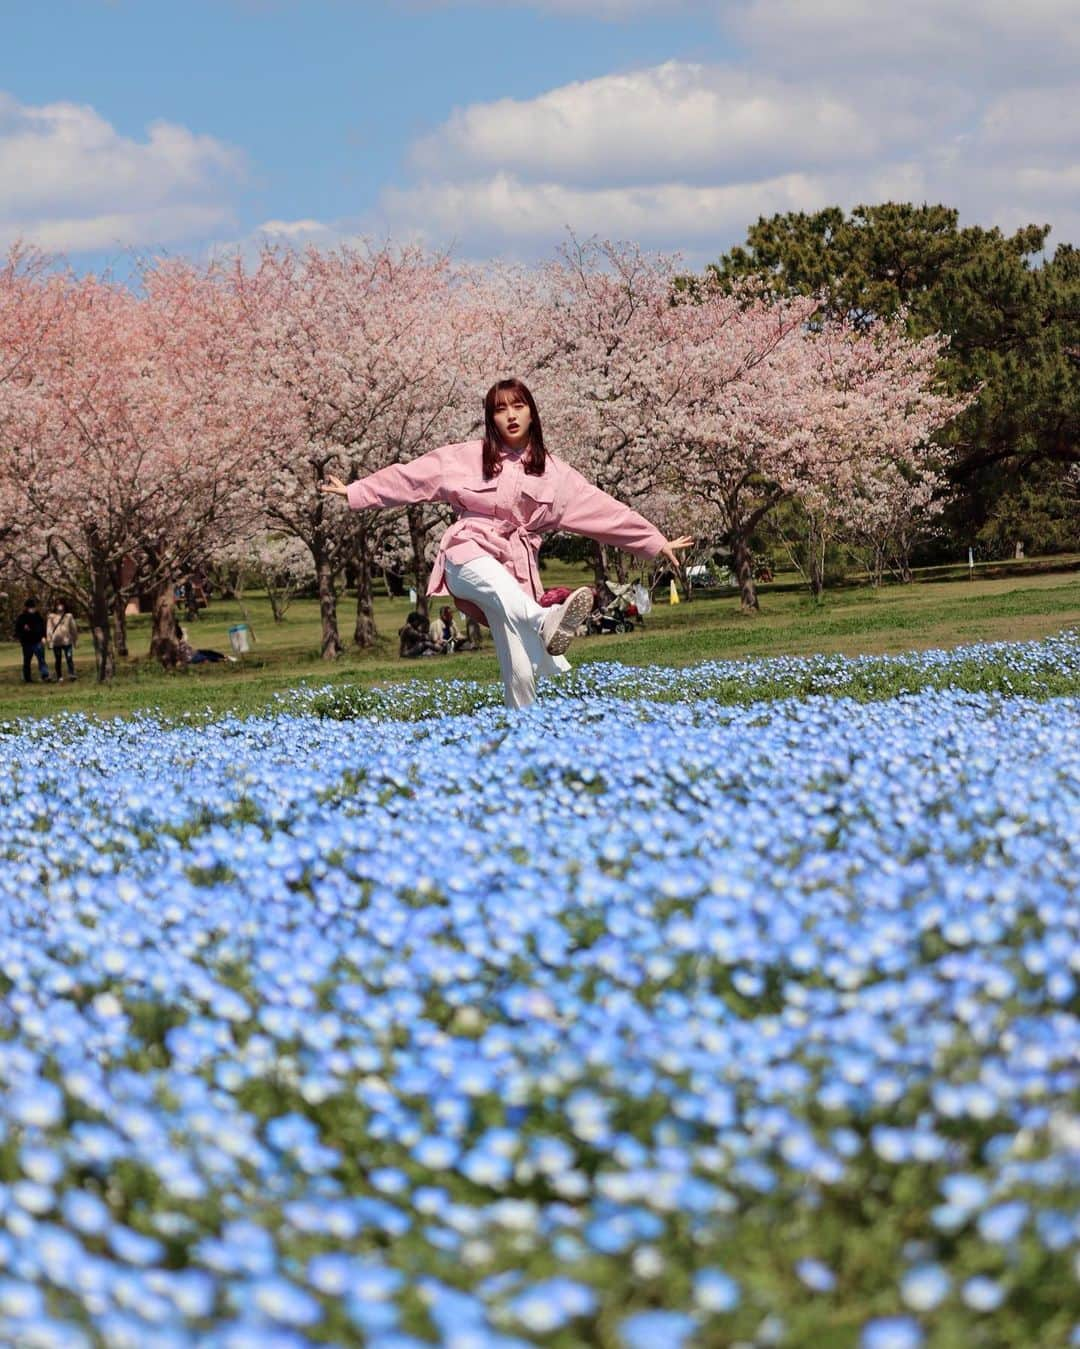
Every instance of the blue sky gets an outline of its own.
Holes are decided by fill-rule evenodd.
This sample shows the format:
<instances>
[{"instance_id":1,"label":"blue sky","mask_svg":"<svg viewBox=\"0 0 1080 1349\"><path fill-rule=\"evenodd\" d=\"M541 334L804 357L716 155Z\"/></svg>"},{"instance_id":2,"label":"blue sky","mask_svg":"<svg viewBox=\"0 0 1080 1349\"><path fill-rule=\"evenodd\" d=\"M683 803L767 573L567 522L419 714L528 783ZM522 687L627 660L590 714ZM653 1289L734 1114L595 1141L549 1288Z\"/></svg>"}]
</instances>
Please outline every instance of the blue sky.
<instances>
[{"instance_id":1,"label":"blue sky","mask_svg":"<svg viewBox=\"0 0 1080 1349\"><path fill-rule=\"evenodd\" d=\"M18 236L70 255L79 268L123 267L131 250L203 253L272 236L327 243L361 232L419 237L469 256L543 256L570 227L706 259L739 239L759 213L890 198L947 200L960 207L965 219L1012 228L1029 219L1051 222L1056 240L1080 236L1080 155L1077 30L1068 0L1030 0L1023 22L997 0L910 0L900 18L867 0L535 0L517 5L420 0L406 7L370 0L44 0L6 8L0 72L0 244Z\"/></svg>"}]
</instances>

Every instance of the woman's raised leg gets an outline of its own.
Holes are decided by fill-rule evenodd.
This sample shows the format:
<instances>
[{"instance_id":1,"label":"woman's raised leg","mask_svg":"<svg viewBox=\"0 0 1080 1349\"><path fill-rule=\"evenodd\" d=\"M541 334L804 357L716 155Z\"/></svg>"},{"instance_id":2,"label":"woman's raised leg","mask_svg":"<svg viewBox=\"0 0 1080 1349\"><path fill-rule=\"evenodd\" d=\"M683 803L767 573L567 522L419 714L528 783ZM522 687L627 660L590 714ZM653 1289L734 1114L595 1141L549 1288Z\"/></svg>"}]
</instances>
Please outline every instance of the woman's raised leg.
<instances>
[{"instance_id":1,"label":"woman's raised leg","mask_svg":"<svg viewBox=\"0 0 1080 1349\"><path fill-rule=\"evenodd\" d=\"M525 593L503 565L493 558L484 556L463 564L447 563L447 580L451 592L456 598L469 601L480 607L488 621L502 674L507 705L516 709L530 705L536 698L535 678L563 673L571 668L565 658L548 654L543 633L546 611Z\"/></svg>"}]
</instances>

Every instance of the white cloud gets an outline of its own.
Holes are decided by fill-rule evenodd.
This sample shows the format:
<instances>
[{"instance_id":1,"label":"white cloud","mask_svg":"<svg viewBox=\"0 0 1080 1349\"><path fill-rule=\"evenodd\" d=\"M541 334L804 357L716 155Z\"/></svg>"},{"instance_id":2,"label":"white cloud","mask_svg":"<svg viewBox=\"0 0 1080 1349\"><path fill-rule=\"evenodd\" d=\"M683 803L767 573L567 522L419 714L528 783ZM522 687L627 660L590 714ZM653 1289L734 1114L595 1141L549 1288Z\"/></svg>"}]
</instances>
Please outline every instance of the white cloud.
<instances>
[{"instance_id":1,"label":"white cloud","mask_svg":"<svg viewBox=\"0 0 1080 1349\"><path fill-rule=\"evenodd\" d=\"M583 19L629 21L648 16L700 15L713 18L719 27L752 45L760 68L788 67L798 63L839 68L856 56L902 64L913 57L938 67L982 68L985 75L1013 72L1028 76L1046 72L1048 59L1056 70L1073 67L1080 50L1080 31L1075 0L903 0L709 0L510 0L510 6ZM445 7L461 0L413 0L421 7ZM473 0L504 9L508 0Z\"/></svg>"},{"instance_id":2,"label":"white cloud","mask_svg":"<svg viewBox=\"0 0 1080 1349\"><path fill-rule=\"evenodd\" d=\"M195 134L183 126L161 121L149 125L145 141L124 136L90 106L61 102L32 107L0 92L0 244L21 237L48 249L73 251L165 243L202 236L228 223L233 215L228 201L245 168L240 153L211 136Z\"/></svg>"},{"instance_id":3,"label":"white cloud","mask_svg":"<svg viewBox=\"0 0 1080 1349\"><path fill-rule=\"evenodd\" d=\"M1023 153L1032 161L1058 163L1063 153L1080 159L1080 82L1076 85L1014 90L991 102L985 110L981 131L981 151L996 155Z\"/></svg>"},{"instance_id":4,"label":"white cloud","mask_svg":"<svg viewBox=\"0 0 1080 1349\"><path fill-rule=\"evenodd\" d=\"M665 175L687 183L707 184L734 177L764 177L791 170L808 171L825 164L863 160L882 149L881 133L853 102L819 90L755 76L750 72L671 61L657 67L570 84L531 100L502 99L457 110L443 127L414 146L413 165L421 174L444 179L509 169L525 179L594 186L645 184Z\"/></svg>"},{"instance_id":5,"label":"white cloud","mask_svg":"<svg viewBox=\"0 0 1080 1349\"><path fill-rule=\"evenodd\" d=\"M410 181L383 193L382 210L393 227L423 230L434 241L456 240L460 248L548 252L563 229L640 240L661 248L721 251L739 240L761 214L890 200L937 201L958 207L963 222L1012 229L1029 221L1053 225L1052 243L1080 240L1080 29L1073 0L907 0L901 7L864 0L687 0L686 9L713 14L739 52L722 66L669 60L652 68L605 75L552 89L535 98L480 101L455 110L443 124L413 144ZM533 0L533 7L630 18L663 5Z\"/></svg>"},{"instance_id":6,"label":"white cloud","mask_svg":"<svg viewBox=\"0 0 1080 1349\"><path fill-rule=\"evenodd\" d=\"M825 182L806 175L787 175L759 183L704 187L676 182L663 182L638 187L589 189L555 182L530 183L505 172L487 178L453 183L427 183L411 189L391 189L384 195L383 208L393 226L422 221L425 233L432 240L453 239L473 253L478 248L499 252L544 251L570 228L580 235L596 234L634 240L653 246L700 246L740 230L758 214L825 205L829 199Z\"/></svg>"},{"instance_id":7,"label":"white cloud","mask_svg":"<svg viewBox=\"0 0 1080 1349\"><path fill-rule=\"evenodd\" d=\"M1074 73L1080 52L1080 31L1075 0L920 0L883 4L876 0L731 0L715 7L724 22L749 45L760 68L839 73L851 80L899 72L918 83L931 75L986 88L1041 82L1054 70Z\"/></svg>"},{"instance_id":8,"label":"white cloud","mask_svg":"<svg viewBox=\"0 0 1080 1349\"><path fill-rule=\"evenodd\" d=\"M240 237L215 239L208 245L207 252L214 258L237 256L249 264L256 264L264 247L277 245L302 250L310 246L322 249L331 249L350 242L356 242L360 236L343 224L325 222L310 218L292 220L274 219L265 221Z\"/></svg>"},{"instance_id":9,"label":"white cloud","mask_svg":"<svg viewBox=\"0 0 1080 1349\"><path fill-rule=\"evenodd\" d=\"M268 220L256 227L255 235L271 242L277 241L295 245L320 242L328 235L335 234L333 227L315 219L301 219L297 220Z\"/></svg>"}]
</instances>

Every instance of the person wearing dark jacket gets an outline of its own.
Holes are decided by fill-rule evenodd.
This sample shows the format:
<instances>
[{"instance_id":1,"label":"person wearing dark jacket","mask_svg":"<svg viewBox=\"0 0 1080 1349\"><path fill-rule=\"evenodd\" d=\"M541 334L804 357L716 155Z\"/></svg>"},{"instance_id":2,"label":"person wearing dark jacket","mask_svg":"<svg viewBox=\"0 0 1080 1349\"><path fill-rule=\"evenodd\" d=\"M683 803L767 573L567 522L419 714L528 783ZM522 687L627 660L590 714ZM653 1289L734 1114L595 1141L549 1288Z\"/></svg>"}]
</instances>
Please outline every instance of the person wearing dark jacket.
<instances>
[{"instance_id":1,"label":"person wearing dark jacket","mask_svg":"<svg viewBox=\"0 0 1080 1349\"><path fill-rule=\"evenodd\" d=\"M407 617L406 622L399 632L399 658L417 658L436 654L437 649L430 636L428 622L420 612L412 612Z\"/></svg>"},{"instance_id":2,"label":"person wearing dark jacket","mask_svg":"<svg viewBox=\"0 0 1080 1349\"><path fill-rule=\"evenodd\" d=\"M14 635L22 646L23 662L23 682L31 683L31 662L36 656L41 682L49 682L49 673L45 655L44 642L46 626L33 598L28 598L21 613L17 617L14 626Z\"/></svg>"}]
</instances>

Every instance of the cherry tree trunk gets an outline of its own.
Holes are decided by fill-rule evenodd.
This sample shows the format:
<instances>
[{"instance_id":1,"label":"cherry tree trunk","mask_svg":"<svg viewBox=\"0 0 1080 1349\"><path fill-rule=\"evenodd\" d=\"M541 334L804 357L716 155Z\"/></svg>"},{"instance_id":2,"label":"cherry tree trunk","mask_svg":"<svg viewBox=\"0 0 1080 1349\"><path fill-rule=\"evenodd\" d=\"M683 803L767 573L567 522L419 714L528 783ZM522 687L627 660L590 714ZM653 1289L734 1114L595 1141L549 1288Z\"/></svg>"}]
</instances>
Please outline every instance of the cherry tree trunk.
<instances>
[{"instance_id":1,"label":"cherry tree trunk","mask_svg":"<svg viewBox=\"0 0 1080 1349\"><path fill-rule=\"evenodd\" d=\"M902 583L907 584L913 583L914 578L910 560L911 548L911 542L908 536L902 533L898 542L898 558L900 565Z\"/></svg>"},{"instance_id":2,"label":"cherry tree trunk","mask_svg":"<svg viewBox=\"0 0 1080 1349\"><path fill-rule=\"evenodd\" d=\"M316 556L316 575L320 608L321 630L321 657L325 660L335 660L342 654L342 648L337 619L337 602L334 573L326 555Z\"/></svg>"},{"instance_id":3,"label":"cherry tree trunk","mask_svg":"<svg viewBox=\"0 0 1080 1349\"><path fill-rule=\"evenodd\" d=\"M95 656L96 679L99 683L108 681L114 673L115 664L111 636L110 590L105 566L96 560L92 569L90 623Z\"/></svg>"},{"instance_id":4,"label":"cherry tree trunk","mask_svg":"<svg viewBox=\"0 0 1080 1349\"><path fill-rule=\"evenodd\" d=\"M180 661L177 637L177 625L174 586L171 578L167 577L159 583L155 594L152 613L151 656L159 661L165 670L174 670Z\"/></svg>"},{"instance_id":5,"label":"cherry tree trunk","mask_svg":"<svg viewBox=\"0 0 1080 1349\"><path fill-rule=\"evenodd\" d=\"M355 645L362 648L371 648L376 642L378 636L374 613L373 594L374 570L367 527L361 526L358 532L358 543L355 556L357 604L353 640Z\"/></svg>"},{"instance_id":6,"label":"cherry tree trunk","mask_svg":"<svg viewBox=\"0 0 1080 1349\"><path fill-rule=\"evenodd\" d=\"M114 639L116 652L118 656L126 658L129 654L126 623L125 600L118 591L114 594L113 605Z\"/></svg>"},{"instance_id":7,"label":"cherry tree trunk","mask_svg":"<svg viewBox=\"0 0 1080 1349\"><path fill-rule=\"evenodd\" d=\"M286 597L287 591L283 589L279 591L272 582L267 582L266 587L267 596L271 607L273 619L276 624L284 622L287 601Z\"/></svg>"},{"instance_id":8,"label":"cherry tree trunk","mask_svg":"<svg viewBox=\"0 0 1080 1349\"><path fill-rule=\"evenodd\" d=\"M625 585L627 581L628 570L626 554L620 550L616 550L614 558L615 569L617 578L620 585Z\"/></svg>"},{"instance_id":9,"label":"cherry tree trunk","mask_svg":"<svg viewBox=\"0 0 1080 1349\"><path fill-rule=\"evenodd\" d=\"M740 592L740 606L743 613L758 613L760 606L753 575L753 564L748 535L736 532L732 540L732 566Z\"/></svg>"},{"instance_id":10,"label":"cherry tree trunk","mask_svg":"<svg viewBox=\"0 0 1080 1349\"><path fill-rule=\"evenodd\" d=\"M606 545L593 541L593 556L594 584L598 587L606 586L608 570L608 555Z\"/></svg>"},{"instance_id":11,"label":"cherry tree trunk","mask_svg":"<svg viewBox=\"0 0 1080 1349\"><path fill-rule=\"evenodd\" d=\"M419 507L409 507L406 512L409 531L412 560L412 572L415 579L415 587L417 595L416 610L428 618L429 602L426 592L429 570L424 555L425 536L421 521L421 512Z\"/></svg>"},{"instance_id":12,"label":"cherry tree trunk","mask_svg":"<svg viewBox=\"0 0 1080 1349\"><path fill-rule=\"evenodd\" d=\"M824 589L825 540L824 533L811 526L808 542L808 576L811 593L815 600L820 599Z\"/></svg>"}]
</instances>

